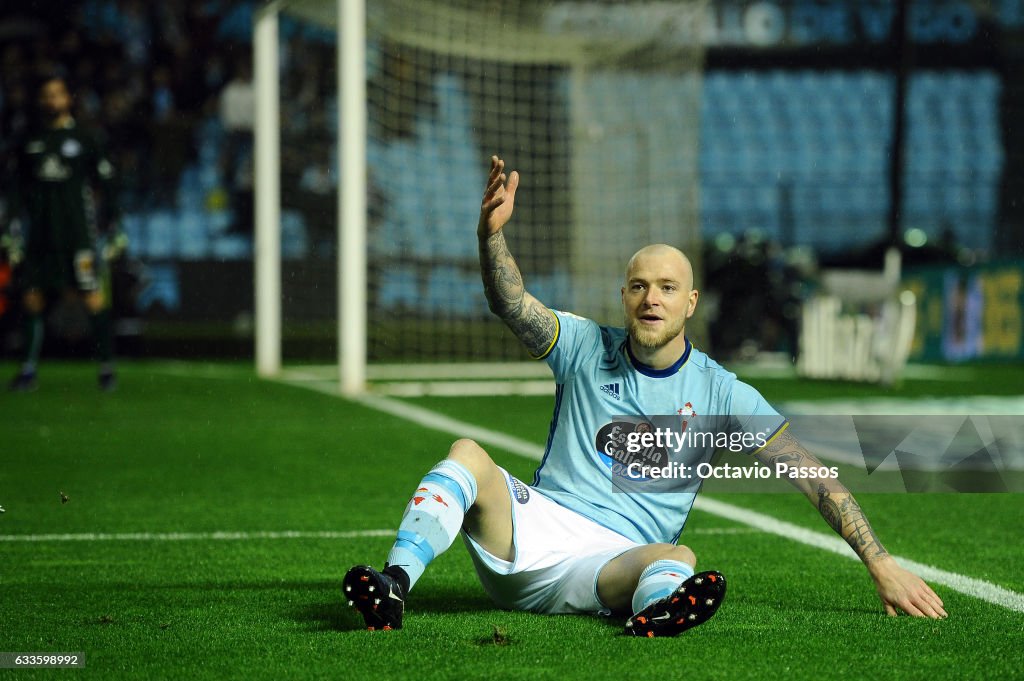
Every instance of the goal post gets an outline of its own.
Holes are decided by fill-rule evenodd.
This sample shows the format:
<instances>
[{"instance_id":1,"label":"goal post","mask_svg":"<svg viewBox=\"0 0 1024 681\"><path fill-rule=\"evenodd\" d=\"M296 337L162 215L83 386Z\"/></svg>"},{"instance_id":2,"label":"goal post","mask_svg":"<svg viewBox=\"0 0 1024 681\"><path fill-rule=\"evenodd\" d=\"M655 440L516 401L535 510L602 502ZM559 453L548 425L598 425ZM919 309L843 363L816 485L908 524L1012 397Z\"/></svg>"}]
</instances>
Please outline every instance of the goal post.
<instances>
[{"instance_id":1,"label":"goal post","mask_svg":"<svg viewBox=\"0 0 1024 681\"><path fill-rule=\"evenodd\" d=\"M366 79L366 0L336 0L338 22L337 33L338 147L340 184L338 214L338 355L339 385L344 394L355 395L364 391L366 382L367 342L367 163L366 144L367 122Z\"/></svg>"},{"instance_id":2,"label":"goal post","mask_svg":"<svg viewBox=\"0 0 1024 681\"><path fill-rule=\"evenodd\" d=\"M530 373L528 357L514 337L488 311L480 283L474 227L490 154L501 154L523 177L515 217L506 232L529 290L546 304L607 323L622 322L618 292L623 266L631 253L646 242L666 242L686 250L700 273L698 167L703 51L699 35L707 0L674 3L666 16L667 3L582 3L553 0L508 0L499 4L461 0L280 0L263 5L256 18L255 70L259 107L256 160L256 337L258 373L274 376L297 334L310 343L329 333L337 344L335 374L344 393L359 394L373 376L402 374L390 367L450 366L458 377ZM643 15L625 30L618 28L624 12ZM278 139L262 128L278 116ZM281 245L275 270L270 242ZM279 145L277 157L266 145Z\"/></svg>"},{"instance_id":3,"label":"goal post","mask_svg":"<svg viewBox=\"0 0 1024 681\"><path fill-rule=\"evenodd\" d=\"M337 262L338 300L338 377L342 392L357 395L365 388L366 354L366 142L365 34L365 0L334 0L335 12L325 11L327 3L272 1L259 10L254 19L254 72L257 108L255 132L255 262L256 358L258 375L269 377L278 375L282 366L282 341L280 220L281 216L278 18L282 9L314 11L316 20L337 25L337 77L340 166L346 179L339 186L337 212L338 236Z\"/></svg>"},{"instance_id":4,"label":"goal post","mask_svg":"<svg viewBox=\"0 0 1024 681\"><path fill-rule=\"evenodd\" d=\"M278 77L278 3L270 3L255 15L253 37L253 52L256 105L254 132L254 180L259 189L254 195L254 281L255 353L257 374L264 377L275 377L281 370L280 184L279 177L280 153L280 126Z\"/></svg>"}]
</instances>

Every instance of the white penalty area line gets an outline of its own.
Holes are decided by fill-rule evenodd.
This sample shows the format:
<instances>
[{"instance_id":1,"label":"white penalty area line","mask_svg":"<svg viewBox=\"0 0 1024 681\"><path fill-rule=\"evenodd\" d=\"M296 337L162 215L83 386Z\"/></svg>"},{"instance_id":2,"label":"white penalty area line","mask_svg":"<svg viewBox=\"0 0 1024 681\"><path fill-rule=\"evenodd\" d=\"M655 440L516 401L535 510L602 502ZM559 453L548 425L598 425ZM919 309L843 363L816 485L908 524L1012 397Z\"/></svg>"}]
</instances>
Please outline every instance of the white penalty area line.
<instances>
[{"instance_id":1,"label":"white penalty area line","mask_svg":"<svg viewBox=\"0 0 1024 681\"><path fill-rule=\"evenodd\" d=\"M447 380L432 378L434 374L433 367L425 367L428 371L411 369L404 377L387 367L380 367L388 370L370 377L373 382L369 389L374 394L400 397L453 396L459 397L474 396L543 396L554 395L556 386L545 364L539 366L548 374L546 378L532 377L536 371L523 371L521 375L499 369L507 365L475 365L471 366L496 367L494 375L482 380L473 380L474 372L468 373L469 379ZM298 385L330 394L338 392L338 376L324 372L322 367L299 367L283 370L279 379L287 384ZM450 378L448 367L455 367L459 365L442 365L435 375ZM382 376L392 380L380 380Z\"/></svg>"},{"instance_id":2,"label":"white penalty area line","mask_svg":"<svg viewBox=\"0 0 1024 681\"><path fill-rule=\"evenodd\" d=\"M486 428L455 419L433 411L402 401L379 395L365 395L354 400L358 403L420 425L426 428L478 441L530 459L539 460L543 457L543 448L533 443ZM317 381L313 380L299 381L282 380L283 383L312 390L334 397L345 399L338 391L337 381Z\"/></svg>"},{"instance_id":3,"label":"white penalty area line","mask_svg":"<svg viewBox=\"0 0 1024 681\"><path fill-rule=\"evenodd\" d=\"M0 535L0 542L62 542L85 541L161 541L165 542L186 541L239 541L293 539L350 539L370 537L394 537L395 529L375 529L373 530L339 531L225 531L186 533L181 532L163 533L146 532L130 533L85 533Z\"/></svg>"},{"instance_id":4,"label":"white penalty area line","mask_svg":"<svg viewBox=\"0 0 1024 681\"><path fill-rule=\"evenodd\" d=\"M371 364L366 367L367 379L371 381L407 381L411 380L432 381L446 380L459 381L470 379L484 380L489 379L547 379L551 382L551 373L546 363L525 359L521 361L507 362L481 362L422 364L417 365L401 364ZM330 365L306 365L290 366L282 371L282 377L286 380L338 380L339 370L337 363Z\"/></svg>"},{"instance_id":5,"label":"white penalty area line","mask_svg":"<svg viewBox=\"0 0 1024 681\"><path fill-rule=\"evenodd\" d=\"M187 533L178 532L166 533L143 532L133 533L80 533L46 534L0 535L0 543L83 542L174 542L197 541L242 541L299 539L338 540L364 538L395 537L396 529L373 529L352 531L226 531ZM715 527L713 528L695 528L691 533L705 535L726 535L754 533L760 531L754 528L740 527Z\"/></svg>"},{"instance_id":6,"label":"white penalty area line","mask_svg":"<svg viewBox=\"0 0 1024 681\"><path fill-rule=\"evenodd\" d=\"M484 381L408 381L384 383L375 383L371 389L376 394L404 397L449 396L554 396L556 385L553 380L548 380Z\"/></svg>"},{"instance_id":7,"label":"white penalty area line","mask_svg":"<svg viewBox=\"0 0 1024 681\"><path fill-rule=\"evenodd\" d=\"M384 396L369 395L354 400L361 404L432 429L460 437L467 437L488 445L535 460L541 460L545 449L539 445L510 435L472 424L414 405ZM703 496L697 496L696 507L700 510L758 530L852 559L860 560L840 537L806 529L771 516ZM928 581L948 587L956 591L1011 610L1024 613L1024 595L989 582L939 568L899 556L892 556L903 566ZM340 398L336 386L314 383L303 386Z\"/></svg>"}]
</instances>

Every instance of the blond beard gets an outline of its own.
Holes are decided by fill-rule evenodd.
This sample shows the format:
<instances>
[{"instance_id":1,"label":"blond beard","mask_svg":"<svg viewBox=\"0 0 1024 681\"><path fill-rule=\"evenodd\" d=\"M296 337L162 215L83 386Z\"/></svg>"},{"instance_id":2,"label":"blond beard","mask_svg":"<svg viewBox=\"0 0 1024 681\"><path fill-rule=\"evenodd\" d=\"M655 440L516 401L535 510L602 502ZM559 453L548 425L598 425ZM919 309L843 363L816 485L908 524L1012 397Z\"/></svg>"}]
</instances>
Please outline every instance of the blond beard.
<instances>
[{"instance_id":1,"label":"blond beard","mask_svg":"<svg viewBox=\"0 0 1024 681\"><path fill-rule=\"evenodd\" d=\"M685 317L674 321L667 322L663 330L657 331L645 327L636 319L631 320L627 319L626 323L629 335L636 344L646 349L655 350L665 346L684 331L685 323Z\"/></svg>"}]
</instances>

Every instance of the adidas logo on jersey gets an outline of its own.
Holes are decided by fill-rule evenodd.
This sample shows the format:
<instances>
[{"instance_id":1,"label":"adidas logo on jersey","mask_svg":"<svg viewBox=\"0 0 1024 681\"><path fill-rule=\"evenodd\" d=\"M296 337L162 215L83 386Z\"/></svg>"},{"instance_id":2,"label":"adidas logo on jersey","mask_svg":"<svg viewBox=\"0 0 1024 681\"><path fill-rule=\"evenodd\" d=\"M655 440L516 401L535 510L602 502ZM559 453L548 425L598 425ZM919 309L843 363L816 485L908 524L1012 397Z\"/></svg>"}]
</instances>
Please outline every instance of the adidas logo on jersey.
<instances>
[{"instance_id":1,"label":"adidas logo on jersey","mask_svg":"<svg viewBox=\"0 0 1024 681\"><path fill-rule=\"evenodd\" d=\"M619 383L611 383L609 384L601 385L600 388L602 391L611 396L617 400L620 400L620 388Z\"/></svg>"}]
</instances>

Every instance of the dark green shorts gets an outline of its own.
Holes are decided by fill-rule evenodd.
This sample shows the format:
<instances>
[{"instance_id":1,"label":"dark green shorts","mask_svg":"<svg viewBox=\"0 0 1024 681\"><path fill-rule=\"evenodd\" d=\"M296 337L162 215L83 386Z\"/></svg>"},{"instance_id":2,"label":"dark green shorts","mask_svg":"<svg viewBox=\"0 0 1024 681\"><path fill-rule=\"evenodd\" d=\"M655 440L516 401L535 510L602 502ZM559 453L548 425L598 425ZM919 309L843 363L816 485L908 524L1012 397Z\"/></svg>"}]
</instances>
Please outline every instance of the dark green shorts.
<instances>
[{"instance_id":1,"label":"dark green shorts","mask_svg":"<svg viewBox=\"0 0 1024 681\"><path fill-rule=\"evenodd\" d=\"M54 292L73 289L83 292L91 292L100 290L102 281L101 260L94 249L82 249L71 253L62 252L27 253L21 268L24 289L39 289L45 292Z\"/></svg>"}]
</instances>

